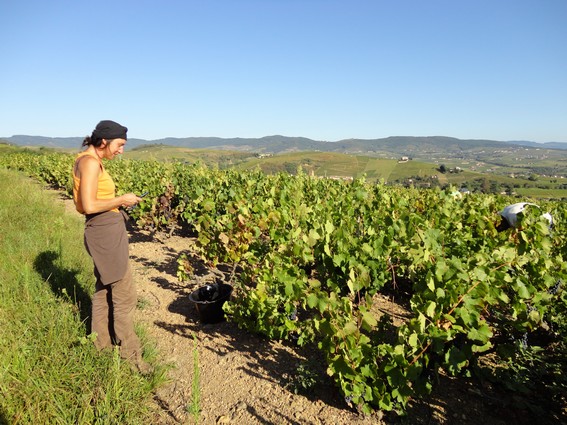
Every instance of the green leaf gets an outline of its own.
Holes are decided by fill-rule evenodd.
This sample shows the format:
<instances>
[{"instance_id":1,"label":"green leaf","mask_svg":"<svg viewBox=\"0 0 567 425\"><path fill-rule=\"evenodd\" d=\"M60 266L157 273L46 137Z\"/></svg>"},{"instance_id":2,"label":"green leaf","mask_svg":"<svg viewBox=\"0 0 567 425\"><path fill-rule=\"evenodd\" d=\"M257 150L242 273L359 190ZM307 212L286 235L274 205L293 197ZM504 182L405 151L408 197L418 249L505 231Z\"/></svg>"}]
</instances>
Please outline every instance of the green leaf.
<instances>
[{"instance_id":1,"label":"green leaf","mask_svg":"<svg viewBox=\"0 0 567 425\"><path fill-rule=\"evenodd\" d=\"M371 312L367 311L363 313L362 318L362 324L364 328L365 329L369 331L376 327L377 325L377 321L375 317L373 316Z\"/></svg>"},{"instance_id":2,"label":"green leaf","mask_svg":"<svg viewBox=\"0 0 567 425\"><path fill-rule=\"evenodd\" d=\"M427 286L433 293L435 290L435 281L433 277L431 275L427 277Z\"/></svg>"},{"instance_id":3,"label":"green leaf","mask_svg":"<svg viewBox=\"0 0 567 425\"><path fill-rule=\"evenodd\" d=\"M426 308L426 315L431 318L434 318L435 316L435 312L437 305L434 301L429 301Z\"/></svg>"},{"instance_id":4,"label":"green leaf","mask_svg":"<svg viewBox=\"0 0 567 425\"><path fill-rule=\"evenodd\" d=\"M453 346L449 350L445 355L445 360L448 365L447 369L453 375L458 372L464 367L468 364L468 359L466 355L460 350Z\"/></svg>"},{"instance_id":5,"label":"green leaf","mask_svg":"<svg viewBox=\"0 0 567 425\"><path fill-rule=\"evenodd\" d=\"M344 335L347 336L352 334L358 331L358 329L357 324L352 321L350 321L346 323L343 329Z\"/></svg>"},{"instance_id":6,"label":"green leaf","mask_svg":"<svg viewBox=\"0 0 567 425\"><path fill-rule=\"evenodd\" d=\"M530 298L530 293L528 289L522 281L516 279L516 283L515 287L519 297L523 299L527 299Z\"/></svg>"},{"instance_id":7,"label":"green leaf","mask_svg":"<svg viewBox=\"0 0 567 425\"><path fill-rule=\"evenodd\" d=\"M203 202L203 209L206 211L211 211L214 207L214 201L207 199L207 200Z\"/></svg>"},{"instance_id":8,"label":"green leaf","mask_svg":"<svg viewBox=\"0 0 567 425\"><path fill-rule=\"evenodd\" d=\"M294 286L293 281L291 281L289 280L285 282L285 293L287 297L291 297L294 293Z\"/></svg>"},{"instance_id":9,"label":"green leaf","mask_svg":"<svg viewBox=\"0 0 567 425\"><path fill-rule=\"evenodd\" d=\"M473 345L471 348L472 352L476 353L480 353L485 352L492 348L493 344L489 341L482 345Z\"/></svg>"},{"instance_id":10,"label":"green leaf","mask_svg":"<svg viewBox=\"0 0 567 425\"><path fill-rule=\"evenodd\" d=\"M304 241L311 247L313 247L321 237L318 233L318 232L313 229L310 229L309 233L307 238L304 237Z\"/></svg>"},{"instance_id":11,"label":"green leaf","mask_svg":"<svg viewBox=\"0 0 567 425\"><path fill-rule=\"evenodd\" d=\"M333 262L335 266L340 267L343 263L345 261L345 257L341 254L335 254L333 257Z\"/></svg>"},{"instance_id":12,"label":"green leaf","mask_svg":"<svg viewBox=\"0 0 567 425\"><path fill-rule=\"evenodd\" d=\"M484 269L482 268L475 268L473 271L473 275L475 279L482 282L486 280L487 276L487 275Z\"/></svg>"},{"instance_id":13,"label":"green leaf","mask_svg":"<svg viewBox=\"0 0 567 425\"><path fill-rule=\"evenodd\" d=\"M322 312L326 310L329 303L328 299L324 298L319 298L318 301L318 306L320 311Z\"/></svg>"},{"instance_id":14,"label":"green leaf","mask_svg":"<svg viewBox=\"0 0 567 425\"><path fill-rule=\"evenodd\" d=\"M385 368L385 373L389 384L393 387L398 387L406 382L406 379L400 369L397 365L392 365Z\"/></svg>"},{"instance_id":15,"label":"green leaf","mask_svg":"<svg viewBox=\"0 0 567 425\"><path fill-rule=\"evenodd\" d=\"M418 346L418 335L415 333L413 333L408 340L408 343L412 348L416 349Z\"/></svg>"},{"instance_id":16,"label":"green leaf","mask_svg":"<svg viewBox=\"0 0 567 425\"><path fill-rule=\"evenodd\" d=\"M312 293L310 293L307 297L306 302L307 300L307 304L310 308L314 308L318 305L319 301L319 297L316 294Z\"/></svg>"},{"instance_id":17,"label":"green leaf","mask_svg":"<svg viewBox=\"0 0 567 425\"><path fill-rule=\"evenodd\" d=\"M331 233L335 230L335 226L329 221L326 221L325 226L325 230L327 233Z\"/></svg>"},{"instance_id":18,"label":"green leaf","mask_svg":"<svg viewBox=\"0 0 567 425\"><path fill-rule=\"evenodd\" d=\"M200 235L199 233L198 239L199 243L203 246L207 246L210 242L210 239L202 233Z\"/></svg>"},{"instance_id":19,"label":"green leaf","mask_svg":"<svg viewBox=\"0 0 567 425\"><path fill-rule=\"evenodd\" d=\"M485 343L490 340L493 334L491 329L487 324L483 324L477 328L470 329L468 333L467 338L471 340L480 342Z\"/></svg>"},{"instance_id":20,"label":"green leaf","mask_svg":"<svg viewBox=\"0 0 567 425\"><path fill-rule=\"evenodd\" d=\"M528 318L529 317L530 322L534 323L538 323L541 321L541 317L539 312L536 310L534 310L530 311Z\"/></svg>"},{"instance_id":21,"label":"green leaf","mask_svg":"<svg viewBox=\"0 0 567 425\"><path fill-rule=\"evenodd\" d=\"M419 329L421 333L425 332L427 320L425 316L421 313L419 313L418 316L418 320L420 327L420 329Z\"/></svg>"}]
</instances>

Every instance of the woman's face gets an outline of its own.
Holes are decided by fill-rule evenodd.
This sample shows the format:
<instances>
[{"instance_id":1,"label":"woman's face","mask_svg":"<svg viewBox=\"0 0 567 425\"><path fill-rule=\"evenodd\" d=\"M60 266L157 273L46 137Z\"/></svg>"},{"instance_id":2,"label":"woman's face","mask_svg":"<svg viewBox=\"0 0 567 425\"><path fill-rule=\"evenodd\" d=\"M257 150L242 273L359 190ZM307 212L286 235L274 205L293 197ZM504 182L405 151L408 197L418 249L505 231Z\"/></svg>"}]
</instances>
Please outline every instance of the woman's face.
<instances>
[{"instance_id":1,"label":"woman's face","mask_svg":"<svg viewBox=\"0 0 567 425\"><path fill-rule=\"evenodd\" d=\"M123 153L125 144L127 140L119 138L117 139L113 139L109 141L104 139L105 144L104 149L104 158L109 159L113 159L115 156Z\"/></svg>"}]
</instances>

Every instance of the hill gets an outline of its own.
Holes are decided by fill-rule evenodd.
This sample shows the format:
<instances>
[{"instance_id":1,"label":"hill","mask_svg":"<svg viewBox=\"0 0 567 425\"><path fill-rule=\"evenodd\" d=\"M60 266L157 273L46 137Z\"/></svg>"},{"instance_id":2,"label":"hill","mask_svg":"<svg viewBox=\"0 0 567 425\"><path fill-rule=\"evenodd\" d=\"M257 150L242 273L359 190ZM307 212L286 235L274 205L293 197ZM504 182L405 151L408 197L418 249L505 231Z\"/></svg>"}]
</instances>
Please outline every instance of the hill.
<instances>
[{"instance_id":1,"label":"hill","mask_svg":"<svg viewBox=\"0 0 567 425\"><path fill-rule=\"evenodd\" d=\"M259 169L268 174L283 172L294 174L301 168L304 173L320 177L343 179L348 180L364 176L368 182L383 180L387 183L425 187L451 185L457 188L465 187L470 189L494 193L508 193L539 198L567 198L567 183L563 177L532 175L533 168L546 164L545 160L534 161L523 168L522 164L497 165L474 161L456 159L444 163L442 168L440 162L380 158L375 156L348 154L337 152L303 151L274 154L255 154L251 152L204 149L193 149L163 145L145 145L126 152L123 156L128 159L141 159L163 161L179 161L191 163L200 162L211 167L245 169ZM503 156L498 161L514 163L514 158L509 156ZM567 166L561 169L567 174ZM440 172L443 167L446 172Z\"/></svg>"},{"instance_id":2,"label":"hill","mask_svg":"<svg viewBox=\"0 0 567 425\"><path fill-rule=\"evenodd\" d=\"M458 157L467 154L506 149L542 149L567 150L567 143L546 143L542 144L524 141L520 142L506 142L490 140L466 140L441 136L419 137L399 136L376 139L347 139L334 142L326 141L318 141L302 137L292 137L276 135L259 138L230 138L208 137L168 138L154 140L134 139L129 139L127 149L133 149L142 145L151 144L157 144L195 149L210 149L240 151L260 153L276 153L300 151L313 151L336 152L388 157L406 156L421 157L442 152L449 156ZM15 145L56 147L69 149L81 147L83 137L68 137L64 138L20 135L15 135L10 137L3 137L2 140Z\"/></svg>"},{"instance_id":3,"label":"hill","mask_svg":"<svg viewBox=\"0 0 567 425\"><path fill-rule=\"evenodd\" d=\"M69 150L74 149L80 150L84 137L51 137L39 136L19 135L15 135L10 137L0 137L0 141L19 146L58 148ZM141 139L132 139L128 141L131 147L145 144L149 142Z\"/></svg>"},{"instance_id":4,"label":"hill","mask_svg":"<svg viewBox=\"0 0 567 425\"><path fill-rule=\"evenodd\" d=\"M402 181L413 177L429 178L442 166L448 169L462 169L466 174L439 175L439 182L468 184L472 179L477 180L482 175L499 176L507 180L498 183L516 187L525 185L543 190L561 189L563 193L567 185L562 182L567 178L567 143L504 142L491 140L465 140L449 137L436 136L428 137L408 137L400 136L377 139L351 139L334 142L317 141L306 138L276 135L260 138L229 138L207 137L169 138L149 141L141 139L129 139L125 156L140 159L199 161L222 168L229 167L249 168L258 166L267 172L287 171L295 172L300 165L304 171L323 176L357 177L363 174L370 179L384 178L389 181ZM79 151L83 138L53 138L36 136L12 136L3 140L21 146L39 146ZM378 161L391 160L393 164L402 158L410 160L402 168ZM342 154L346 157L332 156L328 154ZM427 167L417 163L428 163ZM546 196L559 196L555 193Z\"/></svg>"}]
</instances>

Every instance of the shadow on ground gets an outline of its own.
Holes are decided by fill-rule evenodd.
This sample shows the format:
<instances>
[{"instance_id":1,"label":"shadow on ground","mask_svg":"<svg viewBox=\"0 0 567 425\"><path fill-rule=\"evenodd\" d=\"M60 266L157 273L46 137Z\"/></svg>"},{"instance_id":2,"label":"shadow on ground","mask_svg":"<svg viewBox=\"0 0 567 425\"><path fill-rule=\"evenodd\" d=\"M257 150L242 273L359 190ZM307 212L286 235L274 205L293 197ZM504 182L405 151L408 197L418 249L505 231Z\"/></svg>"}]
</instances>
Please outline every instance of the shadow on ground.
<instances>
[{"instance_id":1,"label":"shadow on ground","mask_svg":"<svg viewBox=\"0 0 567 425\"><path fill-rule=\"evenodd\" d=\"M251 376L278 384L286 389L297 372L298 365L308 361L311 366L315 365L318 382L311 392L304 395L311 401L319 400L328 405L350 413L357 413L354 409L348 406L335 384L326 373L326 361L321 352L314 347L296 347L292 343L274 344L260 336L238 328L236 324L229 321L213 324L201 323L198 312L188 299L189 289L177 292L178 296L168 307L169 311L186 317L184 325L174 325L164 322L156 322L156 325L175 335L191 339L195 336L203 341L207 336L211 339L221 335L225 338L217 338L212 346L202 345L215 353L221 359L229 356L231 352L237 351L247 359L246 363L236 368ZM557 410L553 412L538 404L535 395L529 396L518 394L473 378L439 376L431 395L416 399L410 402L405 417L386 411L382 420L387 424L421 424L504 425L512 423L522 425L535 424L563 424L567 422L557 421ZM259 423L263 423L260 412L249 412L258 416ZM286 423L294 423L292 418L282 419Z\"/></svg>"},{"instance_id":2,"label":"shadow on ground","mask_svg":"<svg viewBox=\"0 0 567 425\"><path fill-rule=\"evenodd\" d=\"M3 411L3 409L0 409L0 425L8 425L9 423Z\"/></svg>"},{"instance_id":3,"label":"shadow on ground","mask_svg":"<svg viewBox=\"0 0 567 425\"><path fill-rule=\"evenodd\" d=\"M288 388L293 378L297 376L297 369L299 365L307 362L317 370L312 371L318 375L317 384L310 393L304 394L310 401L319 401L339 409L345 409L352 413L344 399L326 373L326 363L320 351L310 347L299 347L291 343L275 343L260 336L239 328L235 323L225 320L221 322L209 324L201 322L199 313L193 304L189 300L189 295L197 286L192 285L181 288L173 285L165 279L153 279L162 287L176 292L177 298L169 304L168 311L185 317L185 324L173 324L162 321L155 321L155 325L177 336L190 339L196 338L200 341L203 348L211 351L219 358L219 362L225 361L230 362L231 353L237 352L245 359L245 363L239 365L235 368L253 377L271 382L284 388ZM258 423L271 423L262 420L261 413L248 406L249 413L257 418ZM282 418L283 423L297 423L291 418ZM215 344L209 344L205 341L215 340Z\"/></svg>"},{"instance_id":4,"label":"shadow on ground","mask_svg":"<svg viewBox=\"0 0 567 425\"><path fill-rule=\"evenodd\" d=\"M50 286L53 292L56 296L73 303L77 306L80 316L82 322L86 323L87 329L91 329L90 328L91 298L78 281L77 276L80 270L61 267L59 259L61 258L58 253L54 251L43 251L34 259L34 268Z\"/></svg>"}]
</instances>

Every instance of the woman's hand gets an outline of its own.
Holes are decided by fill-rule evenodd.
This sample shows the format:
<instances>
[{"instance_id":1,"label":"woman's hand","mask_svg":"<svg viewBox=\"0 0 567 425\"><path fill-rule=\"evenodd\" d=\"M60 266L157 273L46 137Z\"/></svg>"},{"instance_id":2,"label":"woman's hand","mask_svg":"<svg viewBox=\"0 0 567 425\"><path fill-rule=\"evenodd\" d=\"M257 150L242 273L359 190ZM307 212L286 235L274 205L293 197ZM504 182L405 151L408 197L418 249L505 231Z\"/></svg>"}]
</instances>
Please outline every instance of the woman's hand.
<instances>
[{"instance_id":1,"label":"woman's hand","mask_svg":"<svg viewBox=\"0 0 567 425\"><path fill-rule=\"evenodd\" d=\"M133 193L128 193L119 197L122 207L128 208L131 207L135 206L137 204L142 201L142 198L138 196Z\"/></svg>"}]
</instances>

